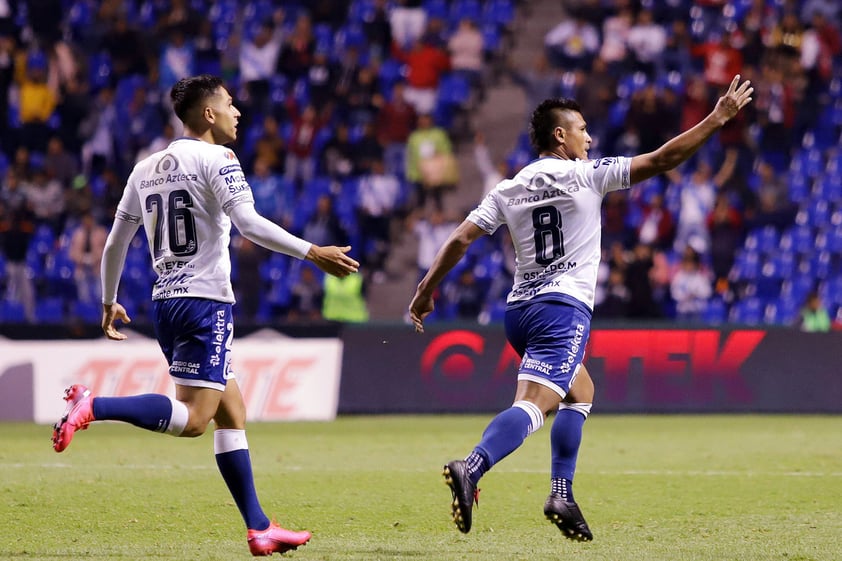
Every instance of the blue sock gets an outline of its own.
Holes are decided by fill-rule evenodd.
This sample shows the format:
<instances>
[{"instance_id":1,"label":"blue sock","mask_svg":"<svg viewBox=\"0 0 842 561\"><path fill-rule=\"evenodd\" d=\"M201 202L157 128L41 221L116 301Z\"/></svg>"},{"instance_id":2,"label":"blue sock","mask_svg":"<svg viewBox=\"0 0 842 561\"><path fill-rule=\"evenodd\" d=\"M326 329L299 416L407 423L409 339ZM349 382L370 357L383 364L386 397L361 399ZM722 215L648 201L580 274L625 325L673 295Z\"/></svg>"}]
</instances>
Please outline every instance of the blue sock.
<instances>
[{"instance_id":1,"label":"blue sock","mask_svg":"<svg viewBox=\"0 0 842 561\"><path fill-rule=\"evenodd\" d=\"M567 501L573 501L572 482L575 471L579 448L581 443L583 426L586 418L583 414L572 409L563 408L558 411L551 428L552 465L551 464L552 492L562 495Z\"/></svg>"},{"instance_id":2,"label":"blue sock","mask_svg":"<svg viewBox=\"0 0 842 561\"><path fill-rule=\"evenodd\" d=\"M529 414L519 407L510 407L497 415L489 424L484 432L481 440L473 450L486 461L480 463L476 470L470 474L471 480L476 484L485 472L520 446L531 431L532 420Z\"/></svg>"},{"instance_id":3,"label":"blue sock","mask_svg":"<svg viewBox=\"0 0 842 561\"><path fill-rule=\"evenodd\" d=\"M150 431L163 432L167 429L172 416L173 406L169 397L159 394L145 394L129 397L95 397L92 401L93 416L97 420L113 420L122 421Z\"/></svg>"},{"instance_id":4,"label":"blue sock","mask_svg":"<svg viewBox=\"0 0 842 561\"><path fill-rule=\"evenodd\" d=\"M224 429L219 429L214 432L214 443L216 462L219 470L245 522L247 529L262 530L268 528L270 521L263 511L256 494L249 452L247 446L244 430Z\"/></svg>"}]
</instances>

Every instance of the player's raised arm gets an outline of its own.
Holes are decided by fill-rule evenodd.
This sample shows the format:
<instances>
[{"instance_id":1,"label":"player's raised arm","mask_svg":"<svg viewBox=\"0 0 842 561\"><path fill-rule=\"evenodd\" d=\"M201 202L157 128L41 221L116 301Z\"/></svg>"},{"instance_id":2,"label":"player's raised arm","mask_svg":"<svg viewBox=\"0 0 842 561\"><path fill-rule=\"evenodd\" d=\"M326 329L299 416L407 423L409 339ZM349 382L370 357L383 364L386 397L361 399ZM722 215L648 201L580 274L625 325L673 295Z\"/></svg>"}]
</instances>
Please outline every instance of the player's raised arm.
<instances>
[{"instance_id":1,"label":"player's raised arm","mask_svg":"<svg viewBox=\"0 0 842 561\"><path fill-rule=\"evenodd\" d=\"M343 277L358 271L359 263L346 254L351 250L350 246L341 247L333 246L318 246L291 234L276 224L258 214L252 203L241 203L232 208L230 215L231 220L243 236L256 243L273 251L309 260L326 273L339 277Z\"/></svg>"},{"instance_id":2,"label":"player's raised arm","mask_svg":"<svg viewBox=\"0 0 842 561\"><path fill-rule=\"evenodd\" d=\"M753 91L749 81L740 82L740 75L736 75L725 94L718 101L714 109L698 124L667 142L655 151L633 157L631 161L630 177L631 183L637 183L674 168L688 159L716 132L750 102Z\"/></svg>"},{"instance_id":3,"label":"player's raised arm","mask_svg":"<svg viewBox=\"0 0 842 561\"><path fill-rule=\"evenodd\" d=\"M417 332L423 332L423 321L434 309L433 294L436 288L447 274L461 259L465 254L469 246L486 232L472 222L464 220L450 236L438 252L431 267L419 284L414 297L409 306L409 314Z\"/></svg>"}]
</instances>

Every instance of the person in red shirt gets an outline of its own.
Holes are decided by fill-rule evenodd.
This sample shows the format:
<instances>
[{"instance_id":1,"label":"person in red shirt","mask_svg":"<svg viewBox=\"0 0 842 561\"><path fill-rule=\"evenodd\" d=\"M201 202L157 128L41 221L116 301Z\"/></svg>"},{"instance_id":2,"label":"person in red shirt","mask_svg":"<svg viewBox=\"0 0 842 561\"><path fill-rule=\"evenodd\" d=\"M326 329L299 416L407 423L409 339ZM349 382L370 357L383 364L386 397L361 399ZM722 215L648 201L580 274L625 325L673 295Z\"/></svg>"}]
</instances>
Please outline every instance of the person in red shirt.
<instances>
[{"instance_id":1,"label":"person in red shirt","mask_svg":"<svg viewBox=\"0 0 842 561\"><path fill-rule=\"evenodd\" d=\"M388 172L398 174L403 171L403 161L406 143L410 133L416 128L417 120L417 114L413 106L408 103L405 98L406 87L403 82L396 82L393 87L391 97L387 100L382 100L378 113L375 119L375 132L378 140L384 148L384 162Z\"/></svg>"},{"instance_id":2,"label":"person in red shirt","mask_svg":"<svg viewBox=\"0 0 842 561\"><path fill-rule=\"evenodd\" d=\"M437 88L442 74L450 70L450 58L447 52L436 46L429 40L422 38L414 43L410 51L402 50L396 43L393 47L393 56L407 65L407 86L405 94L405 98L415 109L418 114L429 114L434 110L437 99Z\"/></svg>"},{"instance_id":3,"label":"person in red shirt","mask_svg":"<svg viewBox=\"0 0 842 561\"><path fill-rule=\"evenodd\" d=\"M718 37L712 37L708 42L694 46L691 52L692 55L703 59L704 67L704 77L713 98L723 87L728 85L734 75L742 71L743 61L742 53L734 47L732 34L723 33Z\"/></svg>"}]
</instances>

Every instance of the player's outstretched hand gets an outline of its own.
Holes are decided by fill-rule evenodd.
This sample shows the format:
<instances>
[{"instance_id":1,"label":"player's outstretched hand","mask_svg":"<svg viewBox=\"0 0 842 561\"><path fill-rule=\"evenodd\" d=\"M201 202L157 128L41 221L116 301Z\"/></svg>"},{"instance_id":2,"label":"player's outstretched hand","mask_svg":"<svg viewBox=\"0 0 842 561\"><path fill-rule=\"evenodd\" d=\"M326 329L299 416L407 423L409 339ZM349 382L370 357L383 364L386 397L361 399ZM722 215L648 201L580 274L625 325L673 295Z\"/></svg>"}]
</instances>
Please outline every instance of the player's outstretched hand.
<instances>
[{"instance_id":1,"label":"player's outstretched hand","mask_svg":"<svg viewBox=\"0 0 842 561\"><path fill-rule=\"evenodd\" d=\"M740 83L741 75L736 75L733 79L727 91L718 101L714 109L714 114L718 116L723 124L734 117L744 107L752 100L751 96L754 91L748 80Z\"/></svg>"},{"instance_id":2,"label":"player's outstretched hand","mask_svg":"<svg viewBox=\"0 0 842 561\"><path fill-rule=\"evenodd\" d=\"M422 334L424 331L423 321L434 309L434 301L432 295L425 295L417 292L410 304L409 309L410 318L415 327L415 331Z\"/></svg>"},{"instance_id":3,"label":"player's outstretched hand","mask_svg":"<svg viewBox=\"0 0 842 561\"><path fill-rule=\"evenodd\" d=\"M123 340L128 339L126 335L118 331L114 325L115 320L119 320L126 324L132 322L124 307L116 302L112 304L103 304L103 309L102 328L107 338L113 340Z\"/></svg>"},{"instance_id":4,"label":"player's outstretched hand","mask_svg":"<svg viewBox=\"0 0 842 561\"><path fill-rule=\"evenodd\" d=\"M351 246L337 247L339 246L318 246L313 243L306 257L324 272L341 278L357 272L359 268L359 263L346 254L351 250Z\"/></svg>"}]
</instances>

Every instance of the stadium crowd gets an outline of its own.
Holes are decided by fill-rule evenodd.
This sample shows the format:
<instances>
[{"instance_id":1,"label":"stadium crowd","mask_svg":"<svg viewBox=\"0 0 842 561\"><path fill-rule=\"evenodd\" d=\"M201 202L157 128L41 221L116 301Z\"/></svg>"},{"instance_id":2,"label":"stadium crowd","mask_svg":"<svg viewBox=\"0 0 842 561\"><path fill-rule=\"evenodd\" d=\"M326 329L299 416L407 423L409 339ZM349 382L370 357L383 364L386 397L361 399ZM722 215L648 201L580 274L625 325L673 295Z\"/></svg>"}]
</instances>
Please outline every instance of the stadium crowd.
<instances>
[{"instance_id":1,"label":"stadium crowd","mask_svg":"<svg viewBox=\"0 0 842 561\"><path fill-rule=\"evenodd\" d=\"M67 316L98 323L100 314L97 274L105 232L134 162L166 146L177 134L167 92L179 77L207 72L223 76L243 114L235 148L250 182L259 212L315 243L351 244L366 273L360 280L322 284L322 274L291 258L269 254L238 236L233 241L233 274L243 319L366 320L366 284L381 282L397 224L405 224L420 237L419 270L428 266L430 239L440 239L451 225L441 211L442 194L459 184L454 148L471 136L465 117L485 97L512 33L517 0L322 0L318 1L154 0L0 0L0 115L0 208L1 322L62 322ZM842 152L839 141L842 124L840 9L836 0L580 0L564 3L568 16L545 35L545 53L531 69L507 69L531 105L556 94L580 99L593 141L591 156L647 152L702 117L735 72L751 79L757 93L749 113L722 132L718 141L677 172L605 199L603 231L604 261L597 300L598 317L678 318L690 321L794 324L810 294L834 316L842 307ZM443 285L437 319L501 319L514 260L500 234L476 245ZM145 311L152 281L146 241L139 235L129 249L120 298L135 316ZM515 171L533 157L524 132L502 166L493 166L481 140L474 146L487 183Z\"/></svg>"}]
</instances>

